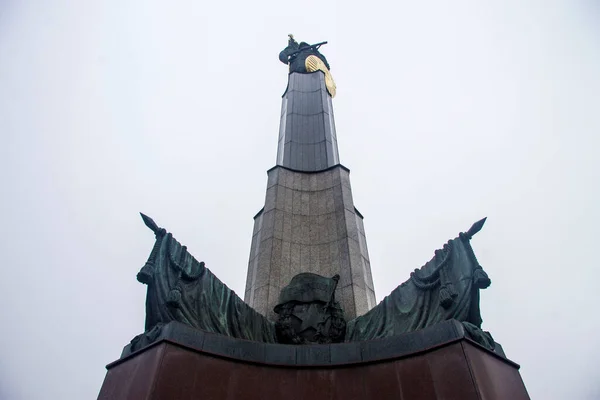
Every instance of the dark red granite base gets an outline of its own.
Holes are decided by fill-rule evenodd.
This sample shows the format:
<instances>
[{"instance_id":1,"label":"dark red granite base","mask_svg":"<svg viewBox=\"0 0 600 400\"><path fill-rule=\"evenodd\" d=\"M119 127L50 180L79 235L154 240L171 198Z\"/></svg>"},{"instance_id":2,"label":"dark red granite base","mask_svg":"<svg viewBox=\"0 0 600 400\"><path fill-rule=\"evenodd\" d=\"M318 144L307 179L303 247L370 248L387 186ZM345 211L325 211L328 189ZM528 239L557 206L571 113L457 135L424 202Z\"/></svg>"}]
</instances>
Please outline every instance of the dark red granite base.
<instances>
[{"instance_id":1,"label":"dark red granite base","mask_svg":"<svg viewBox=\"0 0 600 400\"><path fill-rule=\"evenodd\" d=\"M345 400L424 399L507 399L516 400L529 398L519 373L517 365L465 339L455 341L398 358L341 365L317 366L290 366L251 362L230 357L221 357L165 340L159 342L110 365L98 399L104 400L213 399L275 399L298 400L341 399Z\"/></svg>"}]
</instances>

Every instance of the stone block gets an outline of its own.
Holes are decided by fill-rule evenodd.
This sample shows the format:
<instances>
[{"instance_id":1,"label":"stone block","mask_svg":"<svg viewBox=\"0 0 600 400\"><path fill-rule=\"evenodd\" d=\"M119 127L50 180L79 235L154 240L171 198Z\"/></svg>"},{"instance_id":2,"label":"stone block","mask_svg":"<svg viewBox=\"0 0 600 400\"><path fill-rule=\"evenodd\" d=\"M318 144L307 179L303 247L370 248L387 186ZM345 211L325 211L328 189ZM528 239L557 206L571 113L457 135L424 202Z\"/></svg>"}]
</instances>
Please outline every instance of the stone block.
<instances>
[{"instance_id":1,"label":"stone block","mask_svg":"<svg viewBox=\"0 0 600 400\"><path fill-rule=\"evenodd\" d=\"M345 218L345 223L346 233L348 237L358 242L359 238L359 232L356 219L356 213L352 212L347 209L344 210Z\"/></svg>"},{"instance_id":2,"label":"stone block","mask_svg":"<svg viewBox=\"0 0 600 400\"><path fill-rule=\"evenodd\" d=\"M319 226L319 220L318 216L314 216L312 215L307 217L308 223L308 243L312 244L319 243L319 239L320 231L322 230L322 226Z\"/></svg>"},{"instance_id":3,"label":"stone block","mask_svg":"<svg viewBox=\"0 0 600 400\"><path fill-rule=\"evenodd\" d=\"M364 234L360 233L359 234L359 244L361 249L361 253L365 258L369 259L368 249L366 241L366 237Z\"/></svg>"},{"instance_id":4,"label":"stone block","mask_svg":"<svg viewBox=\"0 0 600 400\"><path fill-rule=\"evenodd\" d=\"M300 191L302 190L302 173L294 172L293 186L291 187L295 190Z\"/></svg>"},{"instance_id":5,"label":"stone block","mask_svg":"<svg viewBox=\"0 0 600 400\"><path fill-rule=\"evenodd\" d=\"M291 241L292 239L292 214L284 211L283 216L283 222L282 239L284 240Z\"/></svg>"},{"instance_id":6,"label":"stone block","mask_svg":"<svg viewBox=\"0 0 600 400\"><path fill-rule=\"evenodd\" d=\"M352 288L354 296L355 311L357 316L363 315L370 310L367 299L366 288L362 288L358 286L353 284Z\"/></svg>"},{"instance_id":7,"label":"stone block","mask_svg":"<svg viewBox=\"0 0 600 400\"><path fill-rule=\"evenodd\" d=\"M368 287L366 289L367 301L367 305L369 310L376 306L377 304L375 293L373 289Z\"/></svg>"},{"instance_id":8,"label":"stone block","mask_svg":"<svg viewBox=\"0 0 600 400\"><path fill-rule=\"evenodd\" d=\"M321 244L327 242L328 232L327 219L326 214L320 214L313 217L316 230L315 240L314 244Z\"/></svg>"},{"instance_id":9,"label":"stone block","mask_svg":"<svg viewBox=\"0 0 600 400\"><path fill-rule=\"evenodd\" d=\"M370 263L370 262L367 257L366 259L363 254L363 262L365 266L365 270L367 275L366 278L366 287L370 289L374 292L374 288L372 274Z\"/></svg>"},{"instance_id":10,"label":"stone block","mask_svg":"<svg viewBox=\"0 0 600 400\"><path fill-rule=\"evenodd\" d=\"M324 214L319 216L318 219L320 226L320 230L319 243L322 244L328 243L332 241L337 239L333 233L332 235L333 228L331 222L331 217L329 213Z\"/></svg>"},{"instance_id":11,"label":"stone block","mask_svg":"<svg viewBox=\"0 0 600 400\"><path fill-rule=\"evenodd\" d=\"M302 271L306 271L309 272L311 267L310 262L310 247L305 245L304 245L300 247L301 254L301 258L300 263L302 270Z\"/></svg>"},{"instance_id":12,"label":"stone block","mask_svg":"<svg viewBox=\"0 0 600 400\"><path fill-rule=\"evenodd\" d=\"M284 211L291 213L293 212L293 197L294 193L293 189L289 188L290 187L285 187L284 202Z\"/></svg>"},{"instance_id":13,"label":"stone block","mask_svg":"<svg viewBox=\"0 0 600 400\"><path fill-rule=\"evenodd\" d=\"M276 194L274 206L279 210L284 210L285 206L285 200L286 188L281 185L277 185L273 187L277 188L276 189Z\"/></svg>"},{"instance_id":14,"label":"stone block","mask_svg":"<svg viewBox=\"0 0 600 400\"><path fill-rule=\"evenodd\" d=\"M344 203L344 199L342 191L342 187L341 185L337 185L332 188L334 200L334 207L336 212L343 210L345 207Z\"/></svg>"},{"instance_id":15,"label":"stone block","mask_svg":"<svg viewBox=\"0 0 600 400\"><path fill-rule=\"evenodd\" d=\"M269 267L270 270L269 275L269 284L278 286L282 267L282 253L283 247L281 239L273 239L272 246L272 252L271 259Z\"/></svg>"},{"instance_id":16,"label":"stone block","mask_svg":"<svg viewBox=\"0 0 600 400\"><path fill-rule=\"evenodd\" d=\"M300 174L301 178L301 190L304 191L309 191L310 189L310 176L313 174L306 173L302 173ZM314 146L307 146L307 148L311 148ZM313 152L313 158L314 156L314 150Z\"/></svg>"},{"instance_id":17,"label":"stone block","mask_svg":"<svg viewBox=\"0 0 600 400\"><path fill-rule=\"evenodd\" d=\"M267 314L263 314L272 320L276 320L277 316L273 310L275 305L278 304L279 297L281 290L281 288L277 286L271 286L270 284L269 288L268 301L267 310Z\"/></svg>"},{"instance_id":18,"label":"stone block","mask_svg":"<svg viewBox=\"0 0 600 400\"><path fill-rule=\"evenodd\" d=\"M355 208L354 213L356 214L357 218L357 222L359 230L363 235L365 234L363 218L357 210Z\"/></svg>"},{"instance_id":19,"label":"stone block","mask_svg":"<svg viewBox=\"0 0 600 400\"><path fill-rule=\"evenodd\" d=\"M277 196L277 186L272 186L267 189L266 194L264 212L271 211L274 207L275 209L275 204Z\"/></svg>"},{"instance_id":20,"label":"stone block","mask_svg":"<svg viewBox=\"0 0 600 400\"><path fill-rule=\"evenodd\" d=\"M309 212L310 196L308 191L304 191L302 192L301 193L301 200L300 213L307 216L311 214Z\"/></svg>"},{"instance_id":21,"label":"stone block","mask_svg":"<svg viewBox=\"0 0 600 400\"><path fill-rule=\"evenodd\" d=\"M310 248L310 262L309 266L308 271L317 274L321 274L321 264L320 262L321 260L319 256L319 246L317 245L311 245Z\"/></svg>"},{"instance_id":22,"label":"stone block","mask_svg":"<svg viewBox=\"0 0 600 400\"><path fill-rule=\"evenodd\" d=\"M318 191L322 190L326 188L326 176L327 171L324 171L312 174L315 178L315 186L313 190Z\"/></svg>"},{"instance_id":23,"label":"stone block","mask_svg":"<svg viewBox=\"0 0 600 400\"><path fill-rule=\"evenodd\" d=\"M296 173L288 170L286 170L286 175L285 186L291 189L294 189L294 182Z\"/></svg>"},{"instance_id":24,"label":"stone block","mask_svg":"<svg viewBox=\"0 0 600 400\"><path fill-rule=\"evenodd\" d=\"M328 188L324 190L325 204L325 212L329 213L334 212L335 212L334 193L334 189L332 188Z\"/></svg>"},{"instance_id":25,"label":"stone block","mask_svg":"<svg viewBox=\"0 0 600 400\"><path fill-rule=\"evenodd\" d=\"M312 173L314 174L310 174L309 180L310 178L309 190L312 191L316 191L317 189L318 173Z\"/></svg>"},{"instance_id":26,"label":"stone block","mask_svg":"<svg viewBox=\"0 0 600 400\"><path fill-rule=\"evenodd\" d=\"M349 248L347 240L342 239L336 242L339 250L338 257L340 269L340 280L339 285L345 286L352 283L352 274L350 260Z\"/></svg>"},{"instance_id":27,"label":"stone block","mask_svg":"<svg viewBox=\"0 0 600 400\"><path fill-rule=\"evenodd\" d=\"M299 243L304 244L310 244L310 239L309 234L310 226L309 217L307 216L300 216L299 221L299 227L300 231L298 239Z\"/></svg>"},{"instance_id":28,"label":"stone block","mask_svg":"<svg viewBox=\"0 0 600 400\"><path fill-rule=\"evenodd\" d=\"M278 285L282 287L288 284L291 279L290 265L291 263L291 243L288 241L282 240L281 245L282 249L281 254L281 264L280 279Z\"/></svg>"},{"instance_id":29,"label":"stone block","mask_svg":"<svg viewBox=\"0 0 600 400\"><path fill-rule=\"evenodd\" d=\"M273 235L273 231L274 217L274 210L270 210L272 211L264 212L263 214L261 232L262 230L261 235L263 239L274 236Z\"/></svg>"},{"instance_id":30,"label":"stone block","mask_svg":"<svg viewBox=\"0 0 600 400\"><path fill-rule=\"evenodd\" d=\"M269 238L261 241L258 257L258 263L256 268L254 285L259 286L265 285L269 283L270 267L273 239Z\"/></svg>"},{"instance_id":31,"label":"stone block","mask_svg":"<svg viewBox=\"0 0 600 400\"><path fill-rule=\"evenodd\" d=\"M329 248L330 262L330 269L333 274L341 274L340 251L340 245L338 241L333 241L328 244Z\"/></svg>"},{"instance_id":32,"label":"stone block","mask_svg":"<svg viewBox=\"0 0 600 400\"><path fill-rule=\"evenodd\" d=\"M267 188L269 188L277 184L279 180L279 173L282 169L277 167L272 169L268 172L268 177Z\"/></svg>"},{"instance_id":33,"label":"stone block","mask_svg":"<svg viewBox=\"0 0 600 400\"><path fill-rule=\"evenodd\" d=\"M318 202L317 196L317 192L309 191L307 192L308 196L308 215L316 215L315 211L317 207L317 200Z\"/></svg>"},{"instance_id":34,"label":"stone block","mask_svg":"<svg viewBox=\"0 0 600 400\"><path fill-rule=\"evenodd\" d=\"M341 168L340 169L340 176L341 184L346 187L346 188L351 189L349 174L349 172Z\"/></svg>"},{"instance_id":35,"label":"stone block","mask_svg":"<svg viewBox=\"0 0 600 400\"><path fill-rule=\"evenodd\" d=\"M334 177L335 171L331 169L327 171L327 175L325 175L325 186L326 188L330 188L334 186Z\"/></svg>"},{"instance_id":36,"label":"stone block","mask_svg":"<svg viewBox=\"0 0 600 400\"><path fill-rule=\"evenodd\" d=\"M343 238L343 233L338 233L336 212L332 212L327 214L326 218L327 230L327 238L324 240L328 242L336 241Z\"/></svg>"},{"instance_id":37,"label":"stone block","mask_svg":"<svg viewBox=\"0 0 600 400\"><path fill-rule=\"evenodd\" d=\"M268 299L269 293L269 285L264 285L262 286L258 286L254 288L253 300L252 307L258 312L266 316L269 309Z\"/></svg>"},{"instance_id":38,"label":"stone block","mask_svg":"<svg viewBox=\"0 0 600 400\"><path fill-rule=\"evenodd\" d=\"M341 189L344 207L346 209L354 213L354 206L351 189L350 188L343 185L340 185Z\"/></svg>"},{"instance_id":39,"label":"stone block","mask_svg":"<svg viewBox=\"0 0 600 400\"><path fill-rule=\"evenodd\" d=\"M332 174L332 186L342 185L341 184L341 179L340 174L342 173L343 169L340 167L336 167L331 170Z\"/></svg>"},{"instance_id":40,"label":"stone block","mask_svg":"<svg viewBox=\"0 0 600 400\"><path fill-rule=\"evenodd\" d=\"M287 178L288 173L289 175L289 171L284 168L282 168L278 167L277 182L278 185L282 186L286 186Z\"/></svg>"},{"instance_id":41,"label":"stone block","mask_svg":"<svg viewBox=\"0 0 600 400\"><path fill-rule=\"evenodd\" d=\"M302 271L301 262L301 248L302 246L298 243L292 242L290 251L291 257L290 255L291 267L291 275L292 277L296 275Z\"/></svg>"},{"instance_id":42,"label":"stone block","mask_svg":"<svg viewBox=\"0 0 600 400\"><path fill-rule=\"evenodd\" d=\"M259 215L258 214L254 220L254 224L253 235L255 235L261 230L262 226L262 211Z\"/></svg>"},{"instance_id":43,"label":"stone block","mask_svg":"<svg viewBox=\"0 0 600 400\"><path fill-rule=\"evenodd\" d=\"M251 244L250 255L249 259L252 260L256 257L257 253L258 246L258 242L260 239L260 235L258 234L254 234L252 238Z\"/></svg>"},{"instance_id":44,"label":"stone block","mask_svg":"<svg viewBox=\"0 0 600 400\"><path fill-rule=\"evenodd\" d=\"M302 217L298 214L292 214L291 233L292 240L290 240L294 243L300 243L301 239L300 237L301 235L301 221Z\"/></svg>"},{"instance_id":45,"label":"stone block","mask_svg":"<svg viewBox=\"0 0 600 400\"><path fill-rule=\"evenodd\" d=\"M284 212L279 209L273 210L274 214L274 226L273 237L281 239L283 236L284 213Z\"/></svg>"},{"instance_id":46,"label":"stone block","mask_svg":"<svg viewBox=\"0 0 600 400\"><path fill-rule=\"evenodd\" d=\"M348 236L346 221L345 211L343 209L341 210L336 210L335 214L336 216L336 226L337 236L340 238L344 238Z\"/></svg>"},{"instance_id":47,"label":"stone block","mask_svg":"<svg viewBox=\"0 0 600 400\"><path fill-rule=\"evenodd\" d=\"M294 189L293 192L293 200L292 213L298 215L302 214L302 192Z\"/></svg>"},{"instance_id":48,"label":"stone block","mask_svg":"<svg viewBox=\"0 0 600 400\"><path fill-rule=\"evenodd\" d=\"M330 194L330 190L332 189L326 189L322 191L317 192L319 193L317 204L316 214L321 215L325 214L328 212L327 205L328 201L328 197Z\"/></svg>"},{"instance_id":49,"label":"stone block","mask_svg":"<svg viewBox=\"0 0 600 400\"><path fill-rule=\"evenodd\" d=\"M337 272L333 272L332 269L330 254L330 246L329 242L324 244L320 244L317 246L318 258L318 262L320 274L327 277L331 277Z\"/></svg>"},{"instance_id":50,"label":"stone block","mask_svg":"<svg viewBox=\"0 0 600 400\"><path fill-rule=\"evenodd\" d=\"M338 299L345 313L345 316L347 320L353 319L357 316L355 300L353 289L354 291L353 285L346 285L341 288L341 298ZM341 279L340 282L341 285Z\"/></svg>"},{"instance_id":51,"label":"stone block","mask_svg":"<svg viewBox=\"0 0 600 400\"><path fill-rule=\"evenodd\" d=\"M352 283L364 289L366 285L366 273L362 255L361 255L359 246L358 242L354 240L349 238L347 243L348 243L350 262L350 266L352 278Z\"/></svg>"}]
</instances>

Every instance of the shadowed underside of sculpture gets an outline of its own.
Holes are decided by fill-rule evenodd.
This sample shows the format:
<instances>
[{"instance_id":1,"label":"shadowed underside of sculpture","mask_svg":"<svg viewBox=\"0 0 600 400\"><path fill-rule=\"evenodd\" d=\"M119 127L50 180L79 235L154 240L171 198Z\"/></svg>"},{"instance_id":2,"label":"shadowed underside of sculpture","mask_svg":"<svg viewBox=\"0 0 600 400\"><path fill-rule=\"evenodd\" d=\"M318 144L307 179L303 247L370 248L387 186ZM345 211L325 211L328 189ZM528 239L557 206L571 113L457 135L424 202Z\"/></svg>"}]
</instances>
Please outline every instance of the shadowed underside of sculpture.
<instances>
[{"instance_id":1,"label":"shadowed underside of sculpture","mask_svg":"<svg viewBox=\"0 0 600 400\"><path fill-rule=\"evenodd\" d=\"M280 302L275 311L281 316L276 324L250 307L206 268L203 262L199 262L167 231L157 226L152 219L142 214L145 223L156 234L156 241L147 262L138 274L138 280L148 285L146 304L146 332L132 340L131 352L152 342L164 324L173 321L178 321L199 329L232 337L268 343L279 342L296 344L340 342L359 341L389 337L421 329L449 319L455 319L463 323L473 339L492 350L495 345L490 335L480 330L479 290L489 286L490 280L477 261L470 245L470 238L482 228L485 219L478 222L468 231L451 240L440 250L436 251L432 260L413 272L409 280L402 284L380 303L365 315L346 322L341 308L335 300L335 288L339 277L327 278L312 274L303 273L294 278L282 291Z\"/></svg>"}]
</instances>

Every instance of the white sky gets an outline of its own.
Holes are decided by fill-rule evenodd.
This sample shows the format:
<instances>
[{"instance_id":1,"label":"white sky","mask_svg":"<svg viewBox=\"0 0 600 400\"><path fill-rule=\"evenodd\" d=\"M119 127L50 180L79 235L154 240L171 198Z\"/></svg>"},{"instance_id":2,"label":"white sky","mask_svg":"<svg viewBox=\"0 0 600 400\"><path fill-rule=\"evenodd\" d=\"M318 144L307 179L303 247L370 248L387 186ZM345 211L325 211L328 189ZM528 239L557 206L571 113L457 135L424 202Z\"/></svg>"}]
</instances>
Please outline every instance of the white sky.
<instances>
[{"instance_id":1,"label":"white sky","mask_svg":"<svg viewBox=\"0 0 600 400\"><path fill-rule=\"evenodd\" d=\"M341 162L350 169L356 205L364 217L378 301L431 257L435 249L485 215L487 226L472 240L475 252L494 283L481 294L483 325L504 347L509 358L522 365L521 373L532 399L600 399L599 291L595 249L600 236L598 136L600 129L600 5L594 0L436 1L303 2L259 1L34 1L0 0L0 152L2 277L0 281L0 399L95 399L105 376L104 365L118 358L122 347L143 330L145 287L134 279L152 248L153 236L136 213L143 211L169 230L234 291L243 294L254 214L263 206L267 171L275 162L281 96L286 86L287 70L276 58L290 32L304 42L330 41L323 49L339 89L334 103Z\"/></svg>"}]
</instances>

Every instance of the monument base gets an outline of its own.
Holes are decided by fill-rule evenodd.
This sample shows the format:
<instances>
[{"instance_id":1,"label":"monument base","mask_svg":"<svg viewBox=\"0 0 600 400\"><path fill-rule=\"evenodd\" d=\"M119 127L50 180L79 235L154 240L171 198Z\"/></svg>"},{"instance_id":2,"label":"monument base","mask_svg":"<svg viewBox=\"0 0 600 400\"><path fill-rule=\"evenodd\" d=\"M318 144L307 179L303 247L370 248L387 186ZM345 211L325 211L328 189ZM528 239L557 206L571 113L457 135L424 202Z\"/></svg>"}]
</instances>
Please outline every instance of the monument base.
<instances>
[{"instance_id":1,"label":"monument base","mask_svg":"<svg viewBox=\"0 0 600 400\"><path fill-rule=\"evenodd\" d=\"M157 341L130 355L126 347L123 358L108 365L108 371L99 395L101 400L166 399L308 399L312 400L327 399L465 399L530 399L518 371L519 366L502 355L485 349L466 337L459 322L450 320L422 330L382 340L326 345L294 346L251 342L203 332L178 323L167 324Z\"/></svg>"}]
</instances>

